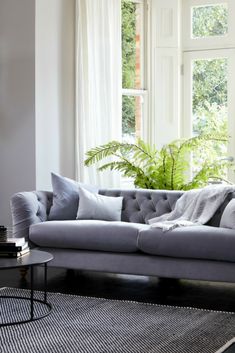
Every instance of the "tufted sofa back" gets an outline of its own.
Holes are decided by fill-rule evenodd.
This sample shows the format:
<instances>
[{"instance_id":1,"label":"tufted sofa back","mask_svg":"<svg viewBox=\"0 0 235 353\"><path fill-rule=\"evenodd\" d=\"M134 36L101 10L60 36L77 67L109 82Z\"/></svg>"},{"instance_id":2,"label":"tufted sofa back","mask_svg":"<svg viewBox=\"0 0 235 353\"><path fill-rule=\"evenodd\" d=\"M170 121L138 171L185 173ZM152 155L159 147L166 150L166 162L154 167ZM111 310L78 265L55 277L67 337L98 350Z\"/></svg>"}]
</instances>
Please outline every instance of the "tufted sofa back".
<instances>
[{"instance_id":1,"label":"tufted sofa back","mask_svg":"<svg viewBox=\"0 0 235 353\"><path fill-rule=\"evenodd\" d=\"M178 191L150 190L142 189L124 190L126 189L101 189L99 193L106 196L116 196L114 197L123 196L123 206L121 220L127 222L142 223L146 223L150 219L172 211L177 200L184 192Z\"/></svg>"}]
</instances>

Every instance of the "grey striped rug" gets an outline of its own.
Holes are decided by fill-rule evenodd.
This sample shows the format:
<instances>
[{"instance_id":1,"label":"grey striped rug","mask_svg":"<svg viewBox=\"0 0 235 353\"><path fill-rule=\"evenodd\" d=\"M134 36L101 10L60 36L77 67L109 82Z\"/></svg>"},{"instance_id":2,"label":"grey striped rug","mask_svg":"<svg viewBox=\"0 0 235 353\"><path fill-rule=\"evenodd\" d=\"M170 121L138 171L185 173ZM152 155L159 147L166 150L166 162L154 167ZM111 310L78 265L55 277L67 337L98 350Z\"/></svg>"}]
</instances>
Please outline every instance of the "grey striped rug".
<instances>
[{"instance_id":1,"label":"grey striped rug","mask_svg":"<svg viewBox=\"0 0 235 353\"><path fill-rule=\"evenodd\" d=\"M53 305L53 310L50 315L43 319L29 323L1 328L1 353L102 353L209 353L214 353L235 335L235 314L231 313L149 304L127 301L121 301L84 297L54 293L49 293L48 299ZM1 299L1 319L7 319L9 311L14 319L21 317L29 313L29 303L23 300L23 302ZM29 295L27 290L4 288L0 294ZM40 314L43 310L39 303L35 310ZM42 296L38 291L37 296Z\"/></svg>"}]
</instances>

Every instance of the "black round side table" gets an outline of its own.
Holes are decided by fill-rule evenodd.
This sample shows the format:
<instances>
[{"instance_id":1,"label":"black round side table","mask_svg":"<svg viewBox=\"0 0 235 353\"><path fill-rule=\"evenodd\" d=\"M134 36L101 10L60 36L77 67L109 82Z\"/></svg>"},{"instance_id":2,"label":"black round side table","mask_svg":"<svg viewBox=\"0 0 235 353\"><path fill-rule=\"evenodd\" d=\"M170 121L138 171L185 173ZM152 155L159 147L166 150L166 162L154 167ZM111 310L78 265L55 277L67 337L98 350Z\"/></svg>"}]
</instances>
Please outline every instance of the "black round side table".
<instances>
[{"instance_id":1,"label":"black round side table","mask_svg":"<svg viewBox=\"0 0 235 353\"><path fill-rule=\"evenodd\" d=\"M0 258L0 270L17 268L26 267L30 267L30 297L14 296L4 295L0 295L0 300L4 299L25 300L30 302L30 314L28 319L24 320L4 322L0 322L0 327L24 323L37 320L47 316L51 312L52 306L47 300L47 263L53 259L53 255L47 252L42 251L38 250L30 250L29 253L17 258L3 257ZM34 268L39 265L44 265L44 283L43 300L34 298ZM34 312L34 303L36 302L46 306L48 308L44 314L36 316ZM1 304L0 307L1 310Z\"/></svg>"}]
</instances>

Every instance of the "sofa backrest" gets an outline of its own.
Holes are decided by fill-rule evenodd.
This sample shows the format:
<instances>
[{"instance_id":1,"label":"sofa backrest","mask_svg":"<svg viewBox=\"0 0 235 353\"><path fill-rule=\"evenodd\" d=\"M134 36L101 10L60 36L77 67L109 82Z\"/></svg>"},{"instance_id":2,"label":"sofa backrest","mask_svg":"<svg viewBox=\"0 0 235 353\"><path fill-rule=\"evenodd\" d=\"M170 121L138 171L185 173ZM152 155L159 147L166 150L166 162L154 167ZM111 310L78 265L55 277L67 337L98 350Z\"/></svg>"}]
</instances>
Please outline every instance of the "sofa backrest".
<instances>
[{"instance_id":1,"label":"sofa backrest","mask_svg":"<svg viewBox=\"0 0 235 353\"><path fill-rule=\"evenodd\" d=\"M211 219L207 224L207 225L214 226L218 227L220 223L221 217L225 208L229 201L233 198L235 198L235 193L229 193L226 198L225 200L217 210L214 215Z\"/></svg>"},{"instance_id":2,"label":"sofa backrest","mask_svg":"<svg viewBox=\"0 0 235 353\"><path fill-rule=\"evenodd\" d=\"M128 222L142 223L146 223L150 219L172 211L178 198L184 193L184 191L166 190L159 190L137 189L130 190L126 189L103 189L99 190L99 194L110 196L124 196L123 205L122 216L121 220ZM224 210L229 201L233 198L235 198L235 193L231 193L227 195L225 200L215 213L211 220L206 224L212 226L219 226L221 217Z\"/></svg>"},{"instance_id":3,"label":"sofa backrest","mask_svg":"<svg viewBox=\"0 0 235 353\"><path fill-rule=\"evenodd\" d=\"M183 193L182 191L172 191L158 190L136 189L130 190L126 189L102 189L98 192L103 195L116 197L121 196L123 197L123 206L121 219L126 222L145 223L150 219L172 211L177 200Z\"/></svg>"},{"instance_id":4,"label":"sofa backrest","mask_svg":"<svg viewBox=\"0 0 235 353\"><path fill-rule=\"evenodd\" d=\"M99 194L107 196L111 196L115 197L122 196L123 198L123 206L122 211L121 220L127 222L142 223L146 223L150 219L172 211L177 200L183 193L183 191L159 190L137 189L100 189ZM37 200L41 205L37 211L39 217L45 221L49 213L52 204L53 194L50 192L36 191Z\"/></svg>"}]
</instances>

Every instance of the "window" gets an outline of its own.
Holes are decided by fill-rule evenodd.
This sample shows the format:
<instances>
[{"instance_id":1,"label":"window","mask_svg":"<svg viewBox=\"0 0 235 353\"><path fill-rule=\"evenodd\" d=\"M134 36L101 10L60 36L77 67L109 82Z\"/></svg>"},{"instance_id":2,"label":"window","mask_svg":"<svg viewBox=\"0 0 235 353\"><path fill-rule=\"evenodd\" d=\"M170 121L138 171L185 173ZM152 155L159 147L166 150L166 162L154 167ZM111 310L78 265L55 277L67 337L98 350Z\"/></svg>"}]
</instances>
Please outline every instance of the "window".
<instances>
[{"instance_id":1,"label":"window","mask_svg":"<svg viewBox=\"0 0 235 353\"><path fill-rule=\"evenodd\" d=\"M230 1L220 3L217 1L190 0L185 3L187 11L185 13L188 17L184 19L190 31L183 35L183 44L184 86L183 105L184 109L183 132L183 136L187 137L202 133L216 132L229 133L230 129L233 124L235 94L233 86L235 65L235 48L232 43L228 44L227 38L231 36L233 29L230 25L229 19L231 14ZM228 147L226 143L212 143L214 154L219 155L222 159L229 153L234 153L232 146L234 144L233 137ZM196 172L200 161L197 156L193 156L193 172ZM221 178L226 176L226 170ZM214 157L212 152L211 157Z\"/></svg>"},{"instance_id":2,"label":"window","mask_svg":"<svg viewBox=\"0 0 235 353\"><path fill-rule=\"evenodd\" d=\"M145 34L145 4L144 0L122 0L122 89L122 134L123 140L131 142L135 141L136 138L142 136L144 115L146 114L146 99L147 101L145 86Z\"/></svg>"},{"instance_id":3,"label":"window","mask_svg":"<svg viewBox=\"0 0 235 353\"><path fill-rule=\"evenodd\" d=\"M234 0L183 0L183 11L182 15L183 23L183 45L186 50L215 48L234 47L234 41L235 25L234 16L235 4Z\"/></svg>"},{"instance_id":4,"label":"window","mask_svg":"<svg viewBox=\"0 0 235 353\"><path fill-rule=\"evenodd\" d=\"M228 9L227 4L213 4L215 5L193 6L191 12L191 35L193 39L197 38L217 36L225 36L228 32Z\"/></svg>"}]
</instances>

